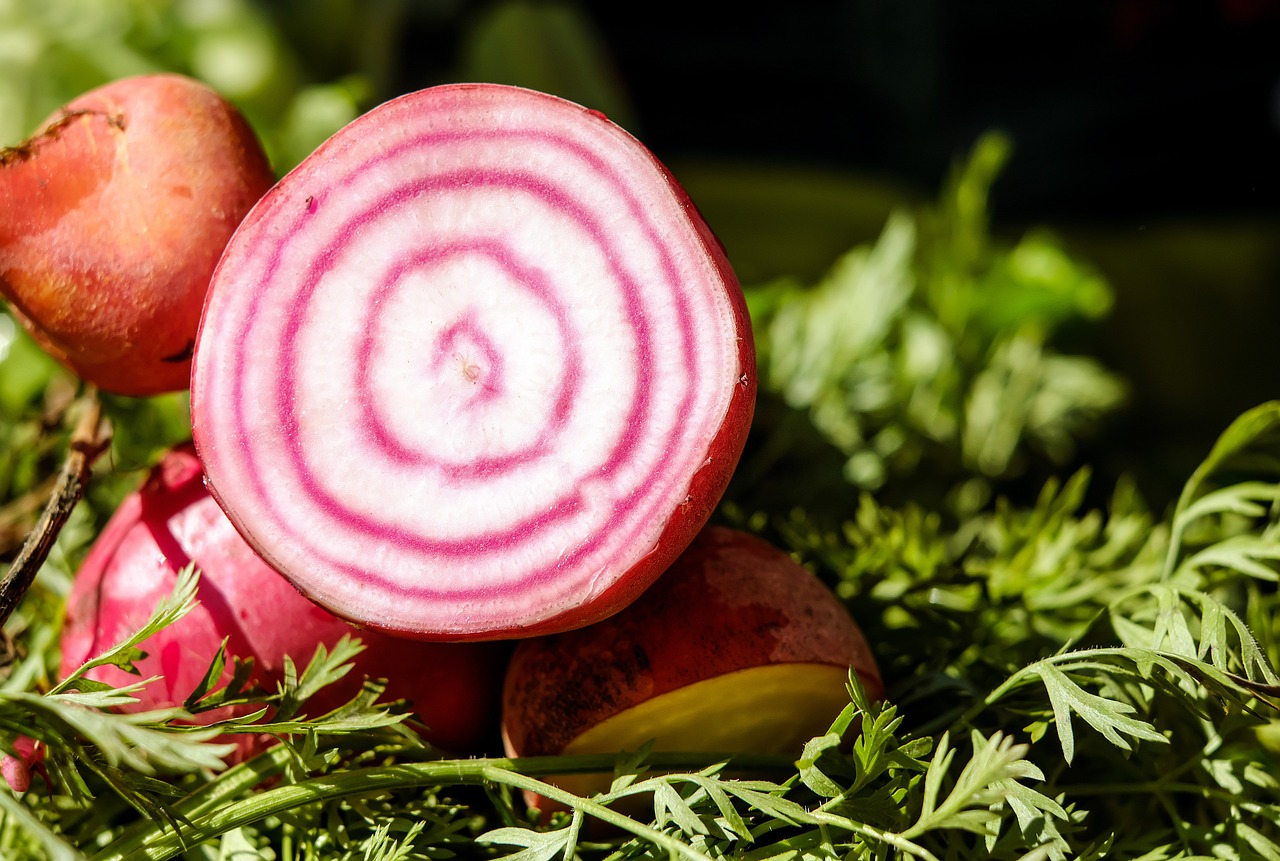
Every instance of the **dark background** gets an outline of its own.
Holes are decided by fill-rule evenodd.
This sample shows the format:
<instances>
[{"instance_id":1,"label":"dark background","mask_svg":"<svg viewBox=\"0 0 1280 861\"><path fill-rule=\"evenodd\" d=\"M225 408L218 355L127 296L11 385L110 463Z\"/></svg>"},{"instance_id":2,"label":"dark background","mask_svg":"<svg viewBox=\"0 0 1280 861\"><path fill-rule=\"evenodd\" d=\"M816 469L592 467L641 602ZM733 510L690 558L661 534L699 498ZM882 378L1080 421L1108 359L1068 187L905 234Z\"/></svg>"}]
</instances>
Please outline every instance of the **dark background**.
<instances>
[{"instance_id":1,"label":"dark background","mask_svg":"<svg viewBox=\"0 0 1280 861\"><path fill-rule=\"evenodd\" d=\"M613 52L653 146L676 155L691 152L798 159L873 171L929 189L935 188L952 160L988 127L1008 130L1019 150L997 190L998 212L1007 219L1116 221L1160 217L1276 213L1280 202L1280 17L1277 4L1264 2L1179 3L1142 0L1111 2L945 2L941 0L862 1L772 6L767 14L726 18L670 29L688 3L645 4L643 15L626 3L586 4Z\"/></svg>"},{"instance_id":2,"label":"dark background","mask_svg":"<svg viewBox=\"0 0 1280 861\"><path fill-rule=\"evenodd\" d=\"M1011 133L1019 149L998 190L999 213L1008 220L1128 220L1158 217L1276 213L1280 206L1280 2L1268 0L1062 2L949 2L945 0L848 0L759 5L587 0L574 6L594 30L636 117L633 130L665 158L701 156L791 160L881 174L931 192L980 132L999 127ZM401 34L397 92L459 75L468 32L494 4L457 4L453 15L427 2L410 15Z\"/></svg>"}]
</instances>

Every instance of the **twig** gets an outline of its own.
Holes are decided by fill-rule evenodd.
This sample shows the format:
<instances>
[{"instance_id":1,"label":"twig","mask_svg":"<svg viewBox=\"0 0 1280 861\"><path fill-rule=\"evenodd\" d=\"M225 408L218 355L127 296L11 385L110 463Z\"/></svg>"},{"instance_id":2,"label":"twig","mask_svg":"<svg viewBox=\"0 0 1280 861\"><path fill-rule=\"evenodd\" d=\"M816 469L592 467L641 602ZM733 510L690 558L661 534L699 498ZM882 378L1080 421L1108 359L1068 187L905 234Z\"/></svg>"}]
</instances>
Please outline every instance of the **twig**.
<instances>
[{"instance_id":1,"label":"twig","mask_svg":"<svg viewBox=\"0 0 1280 861\"><path fill-rule=\"evenodd\" d=\"M73 432L66 457L55 488L39 520L10 567L0 582L0 627L5 623L28 590L37 572L47 558L60 532L85 490L93 462L109 446L111 438L110 424L103 419L101 404L94 389L90 389L84 400L85 409Z\"/></svg>"},{"instance_id":2,"label":"twig","mask_svg":"<svg viewBox=\"0 0 1280 861\"><path fill-rule=\"evenodd\" d=\"M37 516L55 489L58 481L58 475L49 475L36 486L0 508L0 557L6 557L21 548L30 530L34 527Z\"/></svg>"}]
</instances>

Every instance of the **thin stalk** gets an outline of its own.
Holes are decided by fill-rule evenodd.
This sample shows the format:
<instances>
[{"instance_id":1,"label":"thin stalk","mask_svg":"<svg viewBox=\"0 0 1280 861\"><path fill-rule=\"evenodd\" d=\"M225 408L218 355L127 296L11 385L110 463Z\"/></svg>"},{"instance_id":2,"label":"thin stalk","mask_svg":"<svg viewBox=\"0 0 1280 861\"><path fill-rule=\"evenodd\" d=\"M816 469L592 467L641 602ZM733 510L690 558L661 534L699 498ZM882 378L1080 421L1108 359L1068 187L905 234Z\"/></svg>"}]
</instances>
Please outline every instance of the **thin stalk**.
<instances>
[{"instance_id":1,"label":"thin stalk","mask_svg":"<svg viewBox=\"0 0 1280 861\"><path fill-rule=\"evenodd\" d=\"M889 832L843 818L828 815L832 821L820 824L820 828L800 834L743 854L742 861L757 861L761 859L774 858L781 854L781 850L793 850L803 857L810 850L833 842L825 833L825 825L832 825L843 831L854 833L893 848L907 855L927 861L940 861L935 855L920 845L893 832ZM850 823L859 827L850 829Z\"/></svg>"},{"instance_id":2,"label":"thin stalk","mask_svg":"<svg viewBox=\"0 0 1280 861\"><path fill-rule=\"evenodd\" d=\"M1186 782L1173 782L1161 779L1149 781L1128 783L1083 784L1061 788L1069 797L1082 796L1126 795L1196 795L1208 801L1218 801L1254 813L1276 816L1280 811L1280 805L1269 804L1248 800L1221 788Z\"/></svg>"},{"instance_id":3,"label":"thin stalk","mask_svg":"<svg viewBox=\"0 0 1280 861\"><path fill-rule=\"evenodd\" d=\"M111 438L110 424L103 419L101 404L91 386L84 400L84 410L72 435L65 460L53 493L36 525L8 570L0 581L0 627L4 624L25 595L87 485L94 461L109 446Z\"/></svg>"},{"instance_id":4,"label":"thin stalk","mask_svg":"<svg viewBox=\"0 0 1280 861\"><path fill-rule=\"evenodd\" d=\"M288 754L272 751L231 770L212 783L209 791L195 794L174 807L175 819L181 822L175 831L150 822L131 829L93 857L93 861L164 861L216 836L308 804L382 792L450 785L491 783L531 791L635 835L689 861L709 861L702 854L678 840L593 801L579 797L537 779L541 776L612 771L618 759L614 754L519 759L473 759L401 764L353 770L312 778L294 784L273 788L241 800L218 803L247 790L282 767ZM753 771L789 771L795 768L790 757L763 755L654 754L645 762L654 769L677 770L702 767L731 759L735 767ZM231 777L232 786L214 788Z\"/></svg>"},{"instance_id":5,"label":"thin stalk","mask_svg":"<svg viewBox=\"0 0 1280 861\"><path fill-rule=\"evenodd\" d=\"M981 700L977 701L951 723L949 728L953 733L972 725L972 721L985 710L989 708L1013 690L1037 678L1037 667L1115 656L1127 657L1126 652L1131 651L1123 647L1109 647L1075 651L1063 651L1027 665L1016 671ZM1152 655L1163 656L1168 653L1157 650L1148 650ZM1177 659L1183 656L1169 655ZM932 724L926 730L932 728Z\"/></svg>"}]
</instances>

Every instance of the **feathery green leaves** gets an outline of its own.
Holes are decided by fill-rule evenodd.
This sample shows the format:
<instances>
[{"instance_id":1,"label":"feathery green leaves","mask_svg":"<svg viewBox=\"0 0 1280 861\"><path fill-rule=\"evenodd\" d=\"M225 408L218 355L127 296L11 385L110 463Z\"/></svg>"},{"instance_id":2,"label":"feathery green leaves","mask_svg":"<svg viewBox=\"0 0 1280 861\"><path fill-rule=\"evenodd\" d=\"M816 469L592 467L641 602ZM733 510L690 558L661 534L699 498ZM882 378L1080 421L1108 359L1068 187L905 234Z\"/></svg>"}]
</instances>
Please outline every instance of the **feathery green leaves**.
<instances>
[{"instance_id":1,"label":"feathery green leaves","mask_svg":"<svg viewBox=\"0 0 1280 861\"><path fill-rule=\"evenodd\" d=\"M857 247L836 262L817 286L784 281L749 290L763 383L791 408L805 412L821 435L845 456L844 475L856 486L876 490L892 480L910 483L939 471L957 483L968 480L966 508L984 497L989 480L1019 475L1032 455L1059 464L1072 454L1077 440L1123 401L1124 386L1091 357L1064 354L1051 346L1055 330L1074 321L1097 319L1111 307L1110 288L1096 272L1072 257L1045 231L1032 231L1011 246L990 237L986 207L989 188L1009 155L1008 139L992 134L979 141L934 208L892 214L875 244Z\"/></svg>"}]
</instances>

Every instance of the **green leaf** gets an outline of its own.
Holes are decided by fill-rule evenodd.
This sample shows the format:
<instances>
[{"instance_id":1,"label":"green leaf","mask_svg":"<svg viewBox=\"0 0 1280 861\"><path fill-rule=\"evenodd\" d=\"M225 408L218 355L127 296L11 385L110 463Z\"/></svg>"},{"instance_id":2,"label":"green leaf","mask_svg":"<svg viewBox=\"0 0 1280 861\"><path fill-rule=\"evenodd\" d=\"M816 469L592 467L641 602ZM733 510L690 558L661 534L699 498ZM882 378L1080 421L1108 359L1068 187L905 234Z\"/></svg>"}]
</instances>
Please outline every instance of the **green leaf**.
<instances>
[{"instance_id":1,"label":"green leaf","mask_svg":"<svg viewBox=\"0 0 1280 861\"><path fill-rule=\"evenodd\" d=\"M476 843L520 846L524 848L517 852L502 857L509 861L548 861L564 853L570 836L569 828L546 832L538 832L523 828L505 827L484 833L476 838Z\"/></svg>"},{"instance_id":2,"label":"green leaf","mask_svg":"<svg viewBox=\"0 0 1280 861\"><path fill-rule=\"evenodd\" d=\"M257 689L253 676L255 663L253 658L234 658L232 676L221 684L221 676L226 664L216 658L200 682L184 702L184 708L194 714L211 711L229 706L254 702L263 692ZM219 654L224 656L225 640Z\"/></svg>"},{"instance_id":3,"label":"green leaf","mask_svg":"<svg viewBox=\"0 0 1280 861\"><path fill-rule=\"evenodd\" d=\"M955 779L950 791L943 795L944 781L948 776L956 753L950 746L948 733L942 736L926 774L921 811L915 823L900 835L909 839L937 829L958 829L986 836L996 835L1000 815L992 807L1008 797L1008 782L1023 778L1043 779L1038 769L1023 759L1029 746L1013 742L1013 738L997 733L988 739L975 730L971 734L972 756Z\"/></svg>"},{"instance_id":4,"label":"green leaf","mask_svg":"<svg viewBox=\"0 0 1280 861\"><path fill-rule=\"evenodd\" d=\"M1200 497L1209 478L1224 467L1237 465L1251 449L1260 448L1274 450L1280 442L1280 401L1272 401L1260 405L1248 411L1239 417L1221 434L1208 455L1192 474L1181 495L1175 517L1186 509L1191 502ZM1257 463L1246 461L1250 466Z\"/></svg>"},{"instance_id":5,"label":"green leaf","mask_svg":"<svg viewBox=\"0 0 1280 861\"><path fill-rule=\"evenodd\" d=\"M157 605L147 622L135 633L91 659L69 674L51 690L51 694L58 694L77 687L83 680L84 674L98 666L115 666L130 672L136 672L133 662L141 656L138 646L156 633L184 616L196 606L196 596L200 578L193 565L189 564L178 572L171 594Z\"/></svg>"},{"instance_id":6,"label":"green leaf","mask_svg":"<svg viewBox=\"0 0 1280 861\"><path fill-rule=\"evenodd\" d=\"M1206 459L1197 467L1181 492L1173 515L1172 536L1165 564L1165 577L1172 576L1185 533L1191 522L1214 510L1223 511L1240 504L1239 499L1245 493L1267 492L1264 485L1247 482L1243 491L1238 490L1207 506L1193 507L1195 503L1211 491L1209 484L1214 475L1230 467L1276 475L1275 458L1250 456L1256 450L1275 452L1280 450L1280 401L1272 401L1256 407L1237 418L1217 440Z\"/></svg>"},{"instance_id":7,"label":"green leaf","mask_svg":"<svg viewBox=\"0 0 1280 861\"><path fill-rule=\"evenodd\" d=\"M221 676L226 664L226 656L227 638L224 637L219 646L205 673L184 702L184 707L189 711L202 699L208 695L221 680Z\"/></svg>"},{"instance_id":8,"label":"green leaf","mask_svg":"<svg viewBox=\"0 0 1280 861\"><path fill-rule=\"evenodd\" d=\"M1181 563L1179 572L1198 572L1211 567L1225 568L1265 581L1280 582L1280 574L1271 563L1280 563L1280 542L1271 536L1237 535L1222 540L1192 555Z\"/></svg>"},{"instance_id":9,"label":"green leaf","mask_svg":"<svg viewBox=\"0 0 1280 861\"><path fill-rule=\"evenodd\" d=\"M721 784L727 793L742 800L757 810L788 824L793 825L805 823L818 824L821 820L813 816L802 806L781 796L783 787L759 781L727 781Z\"/></svg>"},{"instance_id":10,"label":"green leaf","mask_svg":"<svg viewBox=\"0 0 1280 861\"><path fill-rule=\"evenodd\" d=\"M1235 831L1254 852L1267 861L1280 861L1280 844L1243 822L1236 824Z\"/></svg>"},{"instance_id":11,"label":"green leaf","mask_svg":"<svg viewBox=\"0 0 1280 861\"><path fill-rule=\"evenodd\" d=\"M1017 476L1033 457L1063 464L1074 453L1076 441L1125 399L1126 387L1092 357L1065 355L1052 348L1054 328L1105 313L1111 305L1111 290L1095 271L1074 259L1044 231L1033 231L1012 247L989 236L986 211L988 187L1008 156L1008 141L996 135L983 137L935 207L912 212L898 208L888 217L877 241L850 249L812 288L785 278L748 290L762 383L793 409L781 421L764 418L756 424L767 438L761 450L770 457L758 471L774 466L787 454L802 462L822 463L807 454L813 445L793 419L803 413L823 439L844 456L844 477L854 485L875 490L897 476L904 494L921 485L933 495L939 483L954 482L952 501L964 512L977 511L994 480ZM757 472L749 459L741 471Z\"/></svg>"},{"instance_id":12,"label":"green leaf","mask_svg":"<svg viewBox=\"0 0 1280 861\"><path fill-rule=\"evenodd\" d=\"M168 771L189 771L199 769L220 770L223 766L223 758L234 749L234 745L210 743L219 735L219 730L207 728L187 728L179 731L166 727L169 722L190 718L180 708L137 712L109 712L83 704L83 698L75 694L51 694L43 696L18 692L3 697L22 704L45 721L58 727L63 734L87 740L103 757L107 764L147 775Z\"/></svg>"},{"instance_id":13,"label":"green leaf","mask_svg":"<svg viewBox=\"0 0 1280 861\"><path fill-rule=\"evenodd\" d=\"M664 829L669 821L673 821L684 833L689 835L709 833L706 826L670 783L659 780L654 787L653 800L655 826Z\"/></svg>"},{"instance_id":14,"label":"green leaf","mask_svg":"<svg viewBox=\"0 0 1280 861\"><path fill-rule=\"evenodd\" d=\"M1019 827L1028 843L1043 849L1046 858L1064 859L1070 848L1066 840L1058 830L1057 821L1069 821L1069 815L1058 801L1014 780L1006 780L998 783L996 787L1016 817ZM1043 775L1037 772L1027 775L1043 782Z\"/></svg>"},{"instance_id":15,"label":"green leaf","mask_svg":"<svg viewBox=\"0 0 1280 861\"><path fill-rule=\"evenodd\" d=\"M322 643L317 645L316 650L302 675L298 676L295 665L290 656L285 656L285 669L284 678L280 686L278 713L281 720L293 717L305 703L319 691L345 677L352 669L352 659L366 648L358 639L345 634L330 650Z\"/></svg>"},{"instance_id":16,"label":"green leaf","mask_svg":"<svg viewBox=\"0 0 1280 861\"><path fill-rule=\"evenodd\" d=\"M413 844L425 828L426 822L418 821L409 825L401 840L394 840L391 836L392 822L385 822L376 827L372 835L363 842L363 861L406 861L416 853Z\"/></svg>"},{"instance_id":17,"label":"green leaf","mask_svg":"<svg viewBox=\"0 0 1280 861\"><path fill-rule=\"evenodd\" d=\"M819 760L825 752L838 749L842 739L841 735L832 733L827 735L815 738L806 743L797 765L802 783L819 796L825 798L834 798L844 793L842 787L824 773L818 765Z\"/></svg>"},{"instance_id":18,"label":"green leaf","mask_svg":"<svg viewBox=\"0 0 1280 861\"><path fill-rule=\"evenodd\" d=\"M620 792L630 786L648 770L646 763L654 745L654 740L650 739L646 741L634 751L626 752L619 756L614 769L614 778L611 784L610 793Z\"/></svg>"},{"instance_id":19,"label":"green leaf","mask_svg":"<svg viewBox=\"0 0 1280 861\"><path fill-rule=\"evenodd\" d=\"M1187 506L1179 515L1180 522L1189 524L1203 517L1219 514L1234 514L1246 517L1262 517L1267 511L1267 507L1280 500L1280 486L1264 482L1246 481L1205 493Z\"/></svg>"},{"instance_id":20,"label":"green leaf","mask_svg":"<svg viewBox=\"0 0 1280 861\"><path fill-rule=\"evenodd\" d=\"M714 804L723 821L723 825L735 836L747 843L751 843L753 839L748 825L746 821L733 804L721 782L712 778L708 773L689 775L688 779L704 791Z\"/></svg>"},{"instance_id":21,"label":"green leaf","mask_svg":"<svg viewBox=\"0 0 1280 861\"><path fill-rule=\"evenodd\" d=\"M1131 746L1125 737L1167 744L1167 739L1149 723L1130 716L1137 711L1133 706L1086 692L1048 661L1033 666L1030 671L1039 676L1044 684L1052 705L1059 739L1065 761L1070 764L1074 758L1075 744L1072 726L1072 714L1078 715L1112 744L1124 750L1130 750Z\"/></svg>"}]
</instances>

